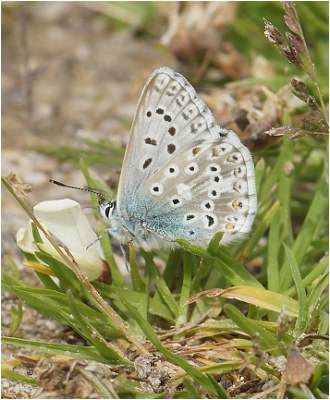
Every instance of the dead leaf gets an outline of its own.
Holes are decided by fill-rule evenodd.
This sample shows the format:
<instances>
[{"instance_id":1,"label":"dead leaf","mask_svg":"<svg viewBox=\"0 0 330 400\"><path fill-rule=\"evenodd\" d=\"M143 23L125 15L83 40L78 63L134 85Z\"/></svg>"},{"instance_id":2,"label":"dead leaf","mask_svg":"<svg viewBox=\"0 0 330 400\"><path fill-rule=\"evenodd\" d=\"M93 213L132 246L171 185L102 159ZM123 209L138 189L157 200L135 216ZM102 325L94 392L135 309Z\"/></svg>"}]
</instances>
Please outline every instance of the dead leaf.
<instances>
[{"instance_id":1,"label":"dead leaf","mask_svg":"<svg viewBox=\"0 0 330 400\"><path fill-rule=\"evenodd\" d=\"M236 17L238 7L238 3L232 2L178 2L166 3L158 2L158 8L163 15L168 18L168 29L161 39L162 44L169 47L170 50L179 61L183 62L194 61L198 60L201 68L197 75L199 77L205 72L209 64L213 64L222 75L236 79L244 77L248 75L249 67L246 61L240 52L233 47L231 43L225 41L224 36L225 29L232 24ZM195 76L195 81L198 81Z\"/></svg>"},{"instance_id":2,"label":"dead leaf","mask_svg":"<svg viewBox=\"0 0 330 400\"><path fill-rule=\"evenodd\" d=\"M285 372L288 383L294 386L297 386L301 384L308 384L314 372L314 366L304 358L299 350L296 348L289 353L287 360L287 364Z\"/></svg>"},{"instance_id":3,"label":"dead leaf","mask_svg":"<svg viewBox=\"0 0 330 400\"><path fill-rule=\"evenodd\" d=\"M32 191L32 185L27 183L23 183L17 176L14 172L10 172L8 176L6 178L7 180L11 185L16 195L20 198L26 198Z\"/></svg>"}]
</instances>

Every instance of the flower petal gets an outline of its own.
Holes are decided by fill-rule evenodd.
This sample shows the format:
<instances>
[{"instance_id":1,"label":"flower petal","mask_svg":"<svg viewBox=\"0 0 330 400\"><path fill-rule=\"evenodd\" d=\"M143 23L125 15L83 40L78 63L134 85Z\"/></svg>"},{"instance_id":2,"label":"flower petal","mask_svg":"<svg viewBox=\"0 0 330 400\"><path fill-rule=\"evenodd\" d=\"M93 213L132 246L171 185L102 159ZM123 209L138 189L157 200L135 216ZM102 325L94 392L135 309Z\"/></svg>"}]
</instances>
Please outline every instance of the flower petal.
<instances>
[{"instance_id":1,"label":"flower petal","mask_svg":"<svg viewBox=\"0 0 330 400\"><path fill-rule=\"evenodd\" d=\"M34 213L41 224L65 246L66 246L82 270L87 276L90 281L97 279L102 274L104 265L103 263L104 255L96 235L82 211L80 205L75 201L68 199L60 199L40 202L34 208ZM43 250L57 259L62 260L56 251L46 239L43 244L38 244L39 249ZM92 246L88 247L92 242ZM19 234L22 236L23 232Z\"/></svg>"}]
</instances>

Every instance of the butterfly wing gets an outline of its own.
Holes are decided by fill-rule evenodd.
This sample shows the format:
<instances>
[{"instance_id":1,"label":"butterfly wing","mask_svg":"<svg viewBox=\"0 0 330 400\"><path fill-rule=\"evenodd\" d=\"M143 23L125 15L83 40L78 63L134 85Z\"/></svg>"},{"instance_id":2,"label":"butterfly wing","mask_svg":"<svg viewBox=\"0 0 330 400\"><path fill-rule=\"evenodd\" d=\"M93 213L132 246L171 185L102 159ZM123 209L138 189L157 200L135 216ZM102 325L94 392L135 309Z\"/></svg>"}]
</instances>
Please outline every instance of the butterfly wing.
<instances>
[{"instance_id":1,"label":"butterfly wing","mask_svg":"<svg viewBox=\"0 0 330 400\"><path fill-rule=\"evenodd\" d=\"M179 237L194 241L206 246L216 232L223 232L222 244L227 243L248 233L251 229L256 210L256 193L253 163L249 151L240 143L236 143L237 136L231 131L221 130L222 134L227 134L226 138L219 138L213 142L201 141L192 147L190 145L178 151L177 155L167 162L152 176L144 183L144 191L160 197L161 207L149 208L148 215L151 231L158 231L157 225L161 226L169 239L173 240Z\"/></svg>"},{"instance_id":2,"label":"butterfly wing","mask_svg":"<svg viewBox=\"0 0 330 400\"><path fill-rule=\"evenodd\" d=\"M208 242L215 232L221 231L225 233L222 242L227 242L240 235L250 231L256 209L256 194L253 162L249 150L244 147L235 133L217 126L211 112L184 77L168 68L160 68L153 73L144 87L133 123L130 140L126 151L118 193L118 211L127 219L138 215L145 230L169 241L182 237L204 244Z\"/></svg>"},{"instance_id":3,"label":"butterfly wing","mask_svg":"<svg viewBox=\"0 0 330 400\"><path fill-rule=\"evenodd\" d=\"M213 141L218 138L218 131L210 111L201 100L193 88L183 76L166 67L156 69L147 82L142 92L132 126L130 138L126 151L122 169L123 172L119 183L118 194L118 200L126 193L133 191L142 184L171 158L176 154L177 150L191 144L195 139Z\"/></svg>"}]
</instances>

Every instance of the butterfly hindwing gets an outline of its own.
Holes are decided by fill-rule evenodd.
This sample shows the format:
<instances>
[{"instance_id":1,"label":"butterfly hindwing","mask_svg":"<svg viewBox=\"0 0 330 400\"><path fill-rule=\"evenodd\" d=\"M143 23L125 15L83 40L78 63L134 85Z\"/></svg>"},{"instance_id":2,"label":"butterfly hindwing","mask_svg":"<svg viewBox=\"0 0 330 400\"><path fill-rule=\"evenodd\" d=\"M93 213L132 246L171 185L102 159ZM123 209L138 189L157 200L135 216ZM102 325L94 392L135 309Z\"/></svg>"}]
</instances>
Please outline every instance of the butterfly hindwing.
<instances>
[{"instance_id":1,"label":"butterfly hindwing","mask_svg":"<svg viewBox=\"0 0 330 400\"><path fill-rule=\"evenodd\" d=\"M177 155L167 162L153 175L144 182L144 193L150 193L157 198L162 205L162 211L155 210L158 216L151 209L148 214L149 220L158 219L160 214L164 216L162 225L166 224L166 219L175 214L181 224L187 231L186 239L196 236L198 241L207 244L214 234L220 231L225 233L222 242L227 242L249 232L253 221L256 209L256 195L253 170L251 170L252 160L248 151L242 144L238 147L231 143L232 132L228 131L228 138L219 138L215 141L209 142L203 141L193 147L189 146L180 150ZM175 232L170 233L175 237ZM170 226L166 229L170 231Z\"/></svg>"}]
</instances>

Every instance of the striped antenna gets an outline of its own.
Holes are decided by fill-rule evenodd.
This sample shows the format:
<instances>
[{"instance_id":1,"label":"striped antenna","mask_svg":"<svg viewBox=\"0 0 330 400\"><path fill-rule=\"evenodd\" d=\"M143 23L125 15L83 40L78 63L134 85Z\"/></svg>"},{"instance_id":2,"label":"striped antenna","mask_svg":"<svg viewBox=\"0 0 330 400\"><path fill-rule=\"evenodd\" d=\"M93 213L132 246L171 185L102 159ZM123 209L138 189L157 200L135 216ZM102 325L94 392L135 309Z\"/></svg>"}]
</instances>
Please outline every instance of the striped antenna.
<instances>
[{"instance_id":1,"label":"striped antenna","mask_svg":"<svg viewBox=\"0 0 330 400\"><path fill-rule=\"evenodd\" d=\"M57 185L62 187L74 189L88 192L96 194L99 198L107 202L108 200L100 191L87 187L84 188L71 185L68 185L58 181L51 179L48 181L50 182Z\"/></svg>"}]
</instances>

